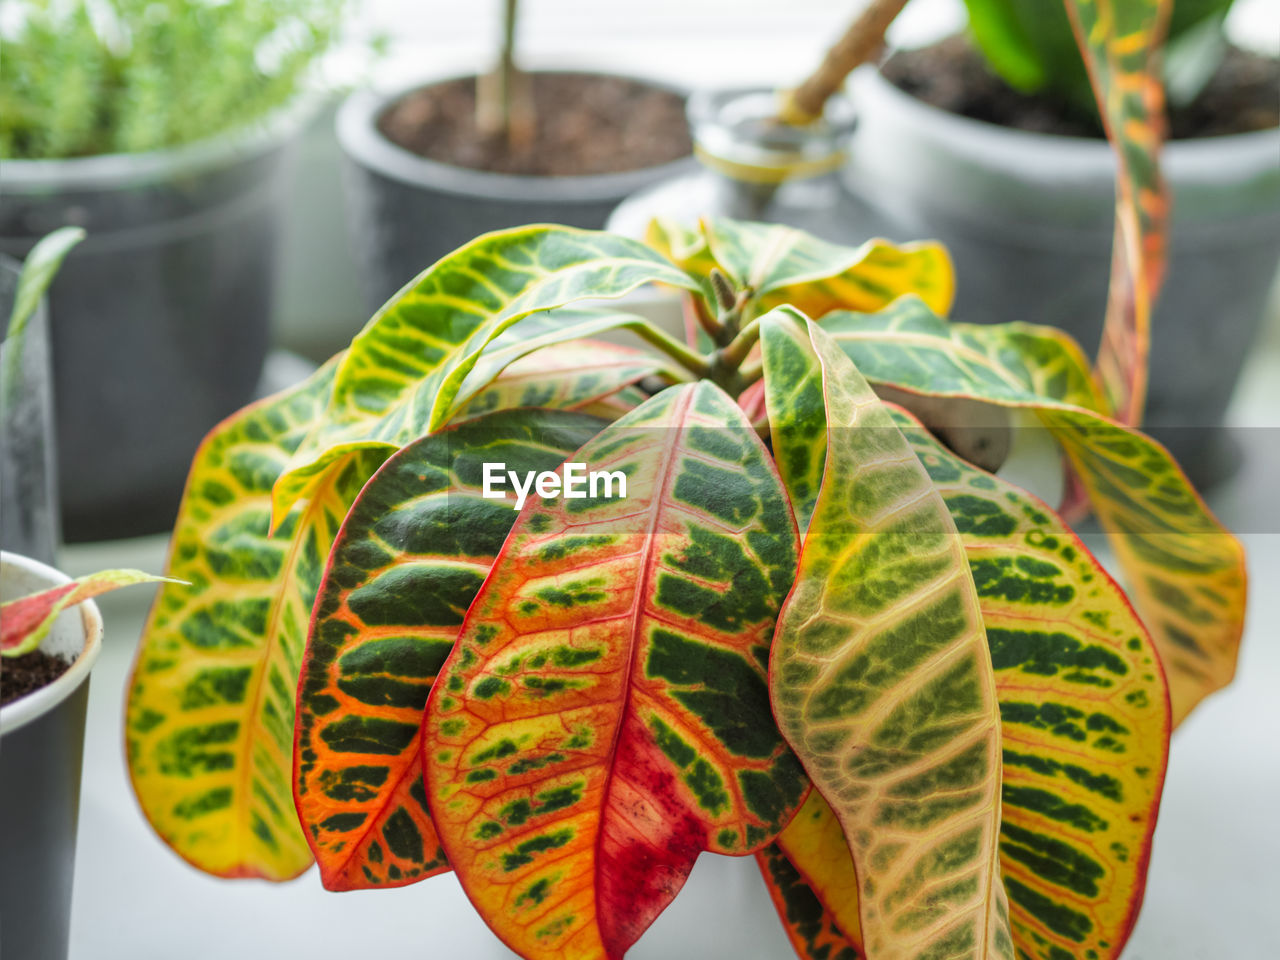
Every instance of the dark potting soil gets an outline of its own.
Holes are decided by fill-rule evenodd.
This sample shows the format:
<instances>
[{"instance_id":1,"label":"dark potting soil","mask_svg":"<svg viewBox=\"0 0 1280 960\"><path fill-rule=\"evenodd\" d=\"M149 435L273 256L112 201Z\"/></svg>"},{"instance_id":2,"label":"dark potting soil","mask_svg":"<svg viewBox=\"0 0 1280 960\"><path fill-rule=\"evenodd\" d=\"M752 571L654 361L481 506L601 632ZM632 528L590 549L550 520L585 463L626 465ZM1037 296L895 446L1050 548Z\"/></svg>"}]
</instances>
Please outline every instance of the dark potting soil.
<instances>
[{"instance_id":1,"label":"dark potting soil","mask_svg":"<svg viewBox=\"0 0 1280 960\"><path fill-rule=\"evenodd\" d=\"M1100 137L1103 133L1095 117L1081 115L1077 108L1052 95L1029 95L1011 89L989 69L979 53L964 36L952 36L931 46L897 52L881 67L884 76L904 91L939 108L971 118L1028 131L1069 136ZM1169 130L1172 139L1206 137L1253 131L1280 125L1280 61L1231 47L1214 76L1193 102L1170 111Z\"/></svg>"},{"instance_id":2,"label":"dark potting soil","mask_svg":"<svg viewBox=\"0 0 1280 960\"><path fill-rule=\"evenodd\" d=\"M51 683L64 673L70 665L65 659L38 650L21 656L4 658L0 665L0 705L8 704Z\"/></svg>"},{"instance_id":3,"label":"dark potting soil","mask_svg":"<svg viewBox=\"0 0 1280 960\"><path fill-rule=\"evenodd\" d=\"M539 72L527 74L536 119L531 142L513 150L503 137L484 134L476 128L475 78L456 79L411 92L387 109L377 122L381 132L395 143L427 159L476 170L518 175L571 176L624 172L659 165L688 155L692 149L684 113L684 98L675 93L624 78L587 74Z\"/></svg>"}]
</instances>

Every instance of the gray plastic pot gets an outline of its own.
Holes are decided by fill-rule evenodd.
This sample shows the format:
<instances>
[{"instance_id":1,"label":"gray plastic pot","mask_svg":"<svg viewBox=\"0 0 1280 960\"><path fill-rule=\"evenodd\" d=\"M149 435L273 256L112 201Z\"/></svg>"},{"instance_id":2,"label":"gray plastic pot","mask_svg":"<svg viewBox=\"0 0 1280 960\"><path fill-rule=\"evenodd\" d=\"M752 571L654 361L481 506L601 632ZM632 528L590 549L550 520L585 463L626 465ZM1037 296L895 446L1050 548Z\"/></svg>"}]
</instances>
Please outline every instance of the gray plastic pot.
<instances>
[{"instance_id":1,"label":"gray plastic pot","mask_svg":"<svg viewBox=\"0 0 1280 960\"><path fill-rule=\"evenodd\" d=\"M160 531L172 524L188 466L200 439L213 425L252 398L268 345L283 160L311 109L301 105L279 113L251 130L160 152L54 160L6 160L0 188L0 251L20 258L45 233L66 223L86 227L89 237L69 256L50 295L50 307L63 524L68 540L102 539Z\"/></svg>"},{"instance_id":2,"label":"gray plastic pot","mask_svg":"<svg viewBox=\"0 0 1280 960\"><path fill-rule=\"evenodd\" d=\"M0 547L48 563L53 562L59 539L55 450L47 302L42 298L21 336L11 337L7 327L20 273L20 264L0 253L0 324L4 324L4 338L0 346Z\"/></svg>"},{"instance_id":3,"label":"gray plastic pot","mask_svg":"<svg viewBox=\"0 0 1280 960\"><path fill-rule=\"evenodd\" d=\"M40 649L73 661L66 672L47 686L0 708L0 848L3 852L3 867L0 871L0 936L5 957L24 960L64 960L67 954L89 674L101 649L102 623L97 606L89 601L61 613ZM5 601L68 582L68 578L57 570L20 555L0 553L0 598Z\"/></svg>"},{"instance_id":4,"label":"gray plastic pot","mask_svg":"<svg viewBox=\"0 0 1280 960\"><path fill-rule=\"evenodd\" d=\"M928 105L888 83L872 68L855 75L854 95L859 114L846 181L853 194L872 209L868 230L899 240L933 237L946 244L955 262L958 288L954 317L968 321L1028 321L1066 328L1091 355L1099 342L1105 311L1114 218L1115 158L1105 141L1022 132L965 118ZM1153 316L1148 429L1164 441L1197 483L1219 479L1235 465L1222 420L1247 352L1256 338L1280 258L1280 129L1276 130L1167 144L1162 161L1173 199L1171 250L1165 283Z\"/></svg>"},{"instance_id":5,"label":"gray plastic pot","mask_svg":"<svg viewBox=\"0 0 1280 960\"><path fill-rule=\"evenodd\" d=\"M424 85L419 83L390 93L356 92L340 107L337 117L337 137L347 160L344 180L353 245L360 259L368 305L374 310L425 268L448 253L484 232L531 223L556 223L592 229L602 228L613 208L628 194L694 168L692 156L650 168L613 174L559 177L518 176L471 170L428 160L391 142L377 128L379 117L396 101ZM639 82L684 94L683 89L645 79Z\"/></svg>"}]
</instances>

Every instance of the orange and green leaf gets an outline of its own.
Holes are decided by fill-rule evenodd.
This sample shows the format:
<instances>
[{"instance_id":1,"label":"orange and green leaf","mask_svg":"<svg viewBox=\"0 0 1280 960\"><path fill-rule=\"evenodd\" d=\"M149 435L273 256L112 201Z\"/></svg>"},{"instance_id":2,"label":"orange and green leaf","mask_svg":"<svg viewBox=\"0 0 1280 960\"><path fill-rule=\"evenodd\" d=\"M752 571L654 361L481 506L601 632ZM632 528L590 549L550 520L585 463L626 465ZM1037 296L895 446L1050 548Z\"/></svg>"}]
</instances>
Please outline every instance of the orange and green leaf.
<instances>
[{"instance_id":1,"label":"orange and green leaf","mask_svg":"<svg viewBox=\"0 0 1280 960\"><path fill-rule=\"evenodd\" d=\"M448 869L431 821L422 779L420 730L429 687L454 644L468 606L487 574L516 516L509 500L483 498L483 461L498 462L517 472L553 470L603 426L602 421L576 414L526 409L493 413L410 444L383 464L354 503L333 547L316 603L298 690L294 776L295 804L326 888L336 890L405 885Z\"/></svg>"},{"instance_id":2,"label":"orange and green leaf","mask_svg":"<svg viewBox=\"0 0 1280 960\"><path fill-rule=\"evenodd\" d=\"M761 319L765 379L807 383L819 365L825 407L823 468L792 591L780 615L770 665L770 694L780 728L839 821L857 868L861 934L868 956L1013 958L1008 909L997 861L1000 818L1000 718L978 594L951 514L889 412L841 350L820 327L789 310L779 310ZM775 396L806 396L806 390L769 390L771 431L776 447L804 440L772 425L791 417L789 409L772 404Z\"/></svg>"},{"instance_id":3,"label":"orange and green leaf","mask_svg":"<svg viewBox=\"0 0 1280 960\"><path fill-rule=\"evenodd\" d=\"M137 654L126 709L126 745L131 778L140 805L158 834L190 863L214 875L282 880L298 875L312 862L293 807L291 779L295 685L312 605L330 547L351 502L376 465L347 454L309 498L292 509L274 534L269 534L272 485L327 398L334 368L332 362L299 387L245 408L215 429L197 451L174 532L167 572L186 584L166 584L158 593Z\"/></svg>"},{"instance_id":4,"label":"orange and green leaf","mask_svg":"<svg viewBox=\"0 0 1280 960\"><path fill-rule=\"evenodd\" d=\"M839 878L851 888L851 897L842 901L820 898L807 877L802 874L776 841L756 854L766 886L794 950L801 960L862 960L863 956L856 938L845 934L832 909L837 902L849 906L853 915L857 913L856 882L846 842L827 806L828 821L834 825L838 840L831 854L841 857L845 870ZM816 799L824 804L815 790L806 804ZM797 818L806 816L803 806Z\"/></svg>"},{"instance_id":5,"label":"orange and green leaf","mask_svg":"<svg viewBox=\"0 0 1280 960\"><path fill-rule=\"evenodd\" d=\"M808 784L770 716L765 670L776 615L794 573L797 534L784 492L766 451L731 399L708 382L666 389L609 427L570 458L594 471L619 471L626 476L625 498L533 499L526 505L466 618L459 642L442 670L428 702L424 738L427 790L441 842L469 897L496 933L526 958L620 958L674 896L700 852L751 854L774 837L801 802Z\"/></svg>"},{"instance_id":6,"label":"orange and green leaf","mask_svg":"<svg viewBox=\"0 0 1280 960\"><path fill-rule=\"evenodd\" d=\"M1102 120L1117 157L1116 219L1107 314L1096 366L1118 420L1129 426L1141 423L1147 388L1151 314L1163 277L1167 255L1169 200L1159 163L1165 123L1165 99L1161 73L1161 50L1173 0L1064 0L1094 91Z\"/></svg>"}]
</instances>

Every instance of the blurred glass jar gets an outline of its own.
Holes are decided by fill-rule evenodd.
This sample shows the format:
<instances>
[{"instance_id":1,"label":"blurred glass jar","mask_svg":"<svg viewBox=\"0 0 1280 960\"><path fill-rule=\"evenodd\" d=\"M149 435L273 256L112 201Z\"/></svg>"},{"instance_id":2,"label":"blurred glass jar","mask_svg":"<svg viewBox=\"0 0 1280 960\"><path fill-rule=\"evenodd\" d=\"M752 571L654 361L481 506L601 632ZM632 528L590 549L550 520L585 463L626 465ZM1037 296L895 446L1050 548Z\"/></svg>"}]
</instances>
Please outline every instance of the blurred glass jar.
<instances>
[{"instance_id":1,"label":"blurred glass jar","mask_svg":"<svg viewBox=\"0 0 1280 960\"><path fill-rule=\"evenodd\" d=\"M610 231L641 238L653 217L666 217L691 226L702 216L725 216L737 219L785 223L836 243L859 243L876 234L869 210L844 188L839 173L845 163L847 143L856 123L851 102L837 96L827 103L824 119L805 127L790 126L777 120L778 92L770 87L697 92L690 98L687 113L700 169L638 192L619 205L606 225Z\"/></svg>"}]
</instances>

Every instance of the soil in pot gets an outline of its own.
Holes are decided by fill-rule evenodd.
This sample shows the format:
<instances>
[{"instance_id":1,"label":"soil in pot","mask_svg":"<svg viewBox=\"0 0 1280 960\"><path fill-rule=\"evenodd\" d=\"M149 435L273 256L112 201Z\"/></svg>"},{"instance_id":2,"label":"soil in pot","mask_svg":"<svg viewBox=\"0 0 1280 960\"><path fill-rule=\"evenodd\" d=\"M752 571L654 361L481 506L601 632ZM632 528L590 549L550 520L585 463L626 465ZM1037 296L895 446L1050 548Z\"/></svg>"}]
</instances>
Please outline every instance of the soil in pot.
<instances>
[{"instance_id":1,"label":"soil in pot","mask_svg":"<svg viewBox=\"0 0 1280 960\"><path fill-rule=\"evenodd\" d=\"M980 54L964 36L953 36L931 46L897 52L882 67L883 75L902 90L934 106L973 119L1032 132L1068 136L1103 137L1097 117L1085 116L1066 102L1046 94L1023 94L1009 87L989 69ZM1169 110L1169 130L1172 139L1229 135L1280 126L1280 61L1232 47L1207 85L1192 102Z\"/></svg>"},{"instance_id":2,"label":"soil in pot","mask_svg":"<svg viewBox=\"0 0 1280 960\"><path fill-rule=\"evenodd\" d=\"M0 667L0 706L6 705L53 682L70 668L70 664L62 658L37 649L21 656L4 659Z\"/></svg>"},{"instance_id":3,"label":"soil in pot","mask_svg":"<svg viewBox=\"0 0 1280 960\"><path fill-rule=\"evenodd\" d=\"M505 139L484 133L476 126L476 84L474 78L461 78L413 91L391 106L379 119L378 128L391 141L427 159L471 169L504 174L544 176L576 176L618 173L661 165L689 155L692 149L686 121L684 98L675 92L619 77L579 73L527 73L536 119L531 142L512 148Z\"/></svg>"}]
</instances>

